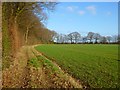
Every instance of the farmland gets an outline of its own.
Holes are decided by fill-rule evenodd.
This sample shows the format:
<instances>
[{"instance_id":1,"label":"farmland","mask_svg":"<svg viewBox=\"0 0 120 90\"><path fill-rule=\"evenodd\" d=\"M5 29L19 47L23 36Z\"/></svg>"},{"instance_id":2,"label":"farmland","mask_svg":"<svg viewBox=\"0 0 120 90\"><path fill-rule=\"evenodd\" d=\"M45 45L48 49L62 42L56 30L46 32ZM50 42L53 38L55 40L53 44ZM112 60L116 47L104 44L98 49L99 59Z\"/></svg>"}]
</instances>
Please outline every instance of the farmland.
<instances>
[{"instance_id":1,"label":"farmland","mask_svg":"<svg viewBox=\"0 0 120 90\"><path fill-rule=\"evenodd\" d=\"M118 46L116 45L94 45L82 44L84 45L76 44L71 44L73 45L67 44L57 44L59 45L51 44L44 44L42 45L36 46L35 49L40 52L44 55L51 60L56 62L63 70L71 75L82 82L83 82L90 85L90 87L98 88L103 87L107 88L114 87L118 87L118 51Z\"/></svg>"}]
</instances>

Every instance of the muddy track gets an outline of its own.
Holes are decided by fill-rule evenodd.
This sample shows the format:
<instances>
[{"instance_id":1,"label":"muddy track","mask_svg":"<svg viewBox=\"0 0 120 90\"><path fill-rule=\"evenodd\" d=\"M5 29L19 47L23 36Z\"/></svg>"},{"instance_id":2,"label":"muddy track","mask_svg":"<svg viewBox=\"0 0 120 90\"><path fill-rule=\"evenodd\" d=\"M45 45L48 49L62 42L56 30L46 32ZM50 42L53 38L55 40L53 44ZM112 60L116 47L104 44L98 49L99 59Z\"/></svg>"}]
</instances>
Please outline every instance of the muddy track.
<instances>
[{"instance_id":1,"label":"muddy track","mask_svg":"<svg viewBox=\"0 0 120 90\"><path fill-rule=\"evenodd\" d=\"M68 74L63 71L55 62L53 62L36 50L35 51L34 46L23 46L17 54L15 58L13 58L13 65L12 65L8 68L4 70L3 71L3 84L2 82L3 87L12 88L83 88L81 83L79 82ZM36 60L40 63L39 67L35 67L30 64L29 63L31 59L35 59ZM57 69L57 71L54 71L54 69Z\"/></svg>"}]
</instances>

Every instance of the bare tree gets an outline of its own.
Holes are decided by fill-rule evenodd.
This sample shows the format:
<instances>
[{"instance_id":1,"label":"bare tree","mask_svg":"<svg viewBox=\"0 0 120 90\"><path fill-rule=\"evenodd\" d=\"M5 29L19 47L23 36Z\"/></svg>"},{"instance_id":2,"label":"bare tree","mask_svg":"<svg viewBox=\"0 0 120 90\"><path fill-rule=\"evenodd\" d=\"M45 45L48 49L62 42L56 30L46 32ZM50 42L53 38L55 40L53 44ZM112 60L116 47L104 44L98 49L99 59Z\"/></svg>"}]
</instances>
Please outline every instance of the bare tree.
<instances>
[{"instance_id":1,"label":"bare tree","mask_svg":"<svg viewBox=\"0 0 120 90\"><path fill-rule=\"evenodd\" d=\"M87 39L91 41L90 42L91 44L94 34L93 32L89 32L87 36Z\"/></svg>"},{"instance_id":2,"label":"bare tree","mask_svg":"<svg viewBox=\"0 0 120 90\"><path fill-rule=\"evenodd\" d=\"M101 36L100 41L102 43L106 43L107 41L106 37L105 36Z\"/></svg>"},{"instance_id":3,"label":"bare tree","mask_svg":"<svg viewBox=\"0 0 120 90\"><path fill-rule=\"evenodd\" d=\"M54 35L52 39L53 39L53 42L59 43L60 38L60 34L58 34L58 33L54 31Z\"/></svg>"},{"instance_id":4,"label":"bare tree","mask_svg":"<svg viewBox=\"0 0 120 90\"><path fill-rule=\"evenodd\" d=\"M87 37L85 36L83 37L82 38L82 42L85 43L86 43L87 39Z\"/></svg>"},{"instance_id":5,"label":"bare tree","mask_svg":"<svg viewBox=\"0 0 120 90\"><path fill-rule=\"evenodd\" d=\"M59 43L64 43L65 41L65 35L64 34L60 34L59 37Z\"/></svg>"},{"instance_id":6,"label":"bare tree","mask_svg":"<svg viewBox=\"0 0 120 90\"><path fill-rule=\"evenodd\" d=\"M109 44L112 39L112 37L110 36L106 36L107 42L108 40Z\"/></svg>"},{"instance_id":7,"label":"bare tree","mask_svg":"<svg viewBox=\"0 0 120 90\"><path fill-rule=\"evenodd\" d=\"M100 38L101 37L100 34L96 33L94 33L93 38L95 39L95 43L98 43L98 41Z\"/></svg>"},{"instance_id":8,"label":"bare tree","mask_svg":"<svg viewBox=\"0 0 120 90\"><path fill-rule=\"evenodd\" d=\"M73 40L73 33L69 33L71 34L68 34L68 38L72 44Z\"/></svg>"},{"instance_id":9,"label":"bare tree","mask_svg":"<svg viewBox=\"0 0 120 90\"><path fill-rule=\"evenodd\" d=\"M80 40L81 36L78 32L73 32L72 34L75 41L76 44L79 40Z\"/></svg>"},{"instance_id":10,"label":"bare tree","mask_svg":"<svg viewBox=\"0 0 120 90\"><path fill-rule=\"evenodd\" d=\"M64 43L68 43L69 39L67 35L64 35Z\"/></svg>"},{"instance_id":11,"label":"bare tree","mask_svg":"<svg viewBox=\"0 0 120 90\"><path fill-rule=\"evenodd\" d=\"M53 30L51 30L51 40L53 43L56 37L57 33L57 32Z\"/></svg>"},{"instance_id":12,"label":"bare tree","mask_svg":"<svg viewBox=\"0 0 120 90\"><path fill-rule=\"evenodd\" d=\"M117 42L118 40L118 35L114 35L112 36L113 42Z\"/></svg>"}]
</instances>

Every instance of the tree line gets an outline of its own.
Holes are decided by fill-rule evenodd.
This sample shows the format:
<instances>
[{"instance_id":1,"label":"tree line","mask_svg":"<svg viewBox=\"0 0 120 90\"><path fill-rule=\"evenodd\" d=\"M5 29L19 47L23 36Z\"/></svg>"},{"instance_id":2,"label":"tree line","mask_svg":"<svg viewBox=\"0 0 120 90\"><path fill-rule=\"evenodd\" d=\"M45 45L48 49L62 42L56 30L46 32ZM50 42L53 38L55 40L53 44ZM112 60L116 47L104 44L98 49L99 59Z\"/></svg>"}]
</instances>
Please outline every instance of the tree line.
<instances>
[{"instance_id":1,"label":"tree line","mask_svg":"<svg viewBox=\"0 0 120 90\"><path fill-rule=\"evenodd\" d=\"M55 43L69 43L73 44L82 43L91 43L92 45L92 43L96 44L100 43L105 44L110 43L108 44L113 43L118 43L120 39L120 35L114 35L112 36L108 35L110 36L105 36L98 34L100 33L91 32L87 32L89 33L85 36L80 36L82 35L78 32L73 32L66 35L64 34L59 34L56 32L54 32L54 37L53 35L52 41Z\"/></svg>"},{"instance_id":2,"label":"tree line","mask_svg":"<svg viewBox=\"0 0 120 90\"><path fill-rule=\"evenodd\" d=\"M57 3L53 2L3 2L2 5L2 34L3 54L3 59L7 60L7 58L15 56L16 52L20 49L19 48L25 45L31 45L39 43L49 43L52 38L52 31L47 28L46 28L44 23L47 21L48 17L48 12L53 12Z\"/></svg>"}]
</instances>

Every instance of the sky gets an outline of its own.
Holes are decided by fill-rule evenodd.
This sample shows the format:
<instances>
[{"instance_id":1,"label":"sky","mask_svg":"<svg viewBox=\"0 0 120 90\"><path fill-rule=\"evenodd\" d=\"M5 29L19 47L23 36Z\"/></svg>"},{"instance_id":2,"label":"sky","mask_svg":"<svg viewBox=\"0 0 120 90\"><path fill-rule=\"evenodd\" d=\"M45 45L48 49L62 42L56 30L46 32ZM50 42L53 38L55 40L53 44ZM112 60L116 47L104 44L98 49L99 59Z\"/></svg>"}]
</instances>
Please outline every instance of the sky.
<instances>
[{"instance_id":1,"label":"sky","mask_svg":"<svg viewBox=\"0 0 120 90\"><path fill-rule=\"evenodd\" d=\"M77 31L78 32L82 35L84 36L87 35L88 32L93 32L98 33L102 35L114 35L118 34L118 3L116 2L59 2L56 7L55 11L51 13L49 13L48 20L46 26L51 30L53 30L60 34L69 34L69 33Z\"/></svg>"}]
</instances>

